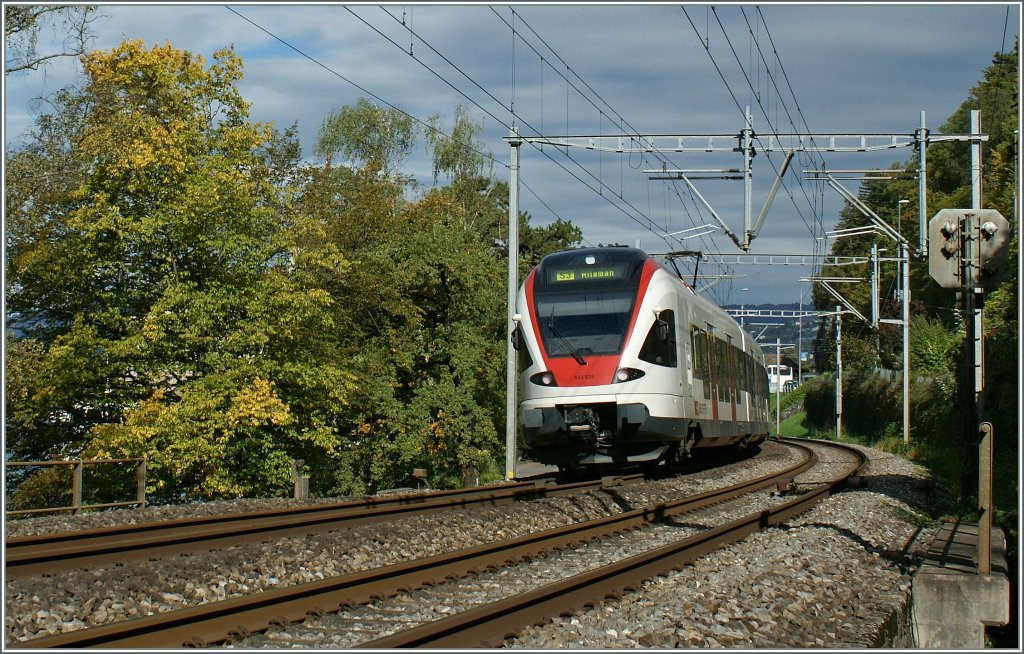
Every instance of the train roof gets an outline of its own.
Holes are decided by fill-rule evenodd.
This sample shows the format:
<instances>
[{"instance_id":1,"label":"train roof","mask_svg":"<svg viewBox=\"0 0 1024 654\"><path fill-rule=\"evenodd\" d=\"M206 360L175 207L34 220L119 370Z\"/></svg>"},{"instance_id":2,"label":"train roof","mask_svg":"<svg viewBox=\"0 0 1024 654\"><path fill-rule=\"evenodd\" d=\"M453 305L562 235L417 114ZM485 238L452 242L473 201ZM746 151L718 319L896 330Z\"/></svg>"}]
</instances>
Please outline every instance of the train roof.
<instances>
[{"instance_id":1,"label":"train roof","mask_svg":"<svg viewBox=\"0 0 1024 654\"><path fill-rule=\"evenodd\" d=\"M609 263L639 263L651 257L647 253L639 249L631 247L609 246L611 247L597 247L581 248L556 252L547 255L541 260L541 265L577 265ZM587 258L592 256L593 260Z\"/></svg>"}]
</instances>

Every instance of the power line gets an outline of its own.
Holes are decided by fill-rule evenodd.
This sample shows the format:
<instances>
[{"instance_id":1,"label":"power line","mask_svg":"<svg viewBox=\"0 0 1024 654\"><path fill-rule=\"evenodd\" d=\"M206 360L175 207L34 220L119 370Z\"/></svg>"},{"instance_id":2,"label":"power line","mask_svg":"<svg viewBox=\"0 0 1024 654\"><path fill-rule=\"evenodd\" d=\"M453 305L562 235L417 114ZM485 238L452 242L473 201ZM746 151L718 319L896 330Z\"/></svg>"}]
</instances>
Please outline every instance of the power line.
<instances>
[{"instance_id":1,"label":"power line","mask_svg":"<svg viewBox=\"0 0 1024 654\"><path fill-rule=\"evenodd\" d=\"M616 197L638 215L633 215L604 196L600 189L607 189L614 194L613 189L574 158L566 154L566 156L597 183L598 189L592 187L534 144L530 144L550 160L607 201L628 217L642 227L661 237L652 227L656 225L652 220L620 194ZM441 53L408 25L401 24L407 31L450 65L500 106L500 101L478 83L468 74ZM420 58L411 54L410 56L455 91L493 118L510 131L511 127L454 85ZM404 52L404 47L385 35L378 29L346 7L349 12L381 36ZM518 118L525 125L536 132L536 129L520 116L513 113L513 119ZM399 22L397 18L385 10L386 15ZM639 219L647 220L647 226Z\"/></svg>"},{"instance_id":2,"label":"power line","mask_svg":"<svg viewBox=\"0 0 1024 654\"><path fill-rule=\"evenodd\" d=\"M712 11L721 30L728 46L733 55L748 86L754 94L759 108L772 129L772 131L778 138L778 133L774 126L757 93L747 73L743 66L728 34L717 13L716 9L712 6ZM797 204L790 191L783 181L783 186L793 201L794 207L797 211L805 225L811 233L812 237L816 236L815 230L810 225ZM798 184L804 191L805 198L812 204L803 186L802 181ZM769 157L769 161L778 176L778 169ZM754 139L760 141L759 137L755 135Z\"/></svg>"},{"instance_id":3,"label":"power line","mask_svg":"<svg viewBox=\"0 0 1024 654\"><path fill-rule=\"evenodd\" d=\"M542 154L568 174L604 199L619 211L641 226L660 238L665 238L664 233L660 233L653 228L658 226L646 215L623 196L621 192L617 193L607 184L572 156L565 156L596 183L596 187L588 183L581 177L567 168L541 149ZM455 141L453 137L421 119L409 113L347 77L339 73L320 61L229 6L225 6L228 10L277 41L336 77L348 83L376 101L407 116L421 126L442 138ZM449 86L502 125L508 127L503 121L459 89L414 54L410 55ZM491 153L479 151L470 144L460 143L485 159L507 168L506 162L496 160ZM497 99L445 56L446 61L495 101ZM405 53L404 47L385 35L360 17L355 15L365 24ZM406 25L409 32L436 53L443 57L439 52ZM602 194L601 189L607 189L611 195ZM613 201L612 197L618 197L621 205ZM534 129L529 123L523 120L527 127ZM573 85L582 96L586 95ZM390 17L396 18L387 12Z\"/></svg>"},{"instance_id":4,"label":"power line","mask_svg":"<svg viewBox=\"0 0 1024 654\"><path fill-rule=\"evenodd\" d=\"M410 114L399 107L391 103L329 67L310 55L243 15L230 6L225 5L226 9L265 33L269 36L338 78L348 83L379 102L403 114L437 135L452 141L456 142L454 138L417 117ZM495 159L493 155L476 150L471 144L461 144L471 149L486 159L505 167L508 165Z\"/></svg>"},{"instance_id":5,"label":"power line","mask_svg":"<svg viewBox=\"0 0 1024 654\"><path fill-rule=\"evenodd\" d=\"M620 131L635 136L639 139L641 132L632 125L606 100L588 83L561 56L523 17L521 13L517 14L512 8L513 18L518 17L519 21L533 34L566 70L572 74L618 121ZM570 79L553 66L548 66L566 82L567 86L572 88L594 108L603 119L605 111ZM668 166L674 168L678 167L665 152L653 147L652 152L657 158ZM532 44L524 38L520 37L523 41L538 57L543 64L546 60L543 54ZM492 6L491 11L508 27L516 34L515 27L499 14ZM639 167L643 167L647 153L641 153L641 162Z\"/></svg>"},{"instance_id":6,"label":"power line","mask_svg":"<svg viewBox=\"0 0 1024 654\"><path fill-rule=\"evenodd\" d=\"M710 13L714 13L716 20L737 63L749 87L757 99L758 106L776 135L775 128L770 117L761 100L759 92L755 88L740 59L731 40L714 7L710 7L708 29L710 29ZM816 237L818 231L823 231L821 212L818 207L816 201L811 199L801 179L797 181L815 218L815 224L818 230L811 226L788 186L783 182L784 187L800 217L812 235ZM710 48L710 32L706 40L701 37L698 29L684 6L683 12L709 57L715 69L725 85L737 108L746 118L746 112L744 111ZM789 87L791 95L796 103L798 114L803 121L805 129L810 132L788 78L766 22L762 13L758 10L768 38L772 45L776 60ZM776 89L776 93L785 108L791 124L793 124L792 117L781 96L781 92L769 71L768 75ZM756 38L744 11L743 13L751 38ZM757 48L767 72L767 61L758 43ZM815 250L815 256L819 256L819 243L816 239L813 245ZM778 174L778 170L769 156L769 162ZM799 131L794 124L794 131ZM755 135L755 140L761 140Z\"/></svg>"}]
</instances>

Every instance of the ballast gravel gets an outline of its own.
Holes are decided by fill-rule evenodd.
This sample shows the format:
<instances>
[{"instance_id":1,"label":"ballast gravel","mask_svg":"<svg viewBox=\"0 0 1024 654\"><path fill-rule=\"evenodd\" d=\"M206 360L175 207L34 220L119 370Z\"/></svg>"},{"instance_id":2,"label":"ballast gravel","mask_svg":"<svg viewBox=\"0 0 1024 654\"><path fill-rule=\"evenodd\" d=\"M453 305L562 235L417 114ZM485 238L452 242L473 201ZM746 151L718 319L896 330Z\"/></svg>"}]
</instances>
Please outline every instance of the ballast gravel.
<instances>
[{"instance_id":1,"label":"ballast gravel","mask_svg":"<svg viewBox=\"0 0 1024 654\"><path fill-rule=\"evenodd\" d=\"M505 646L530 648L663 646L738 647L857 647L899 644L907 636L896 628L909 600L909 577L933 533L917 526L929 501L925 470L897 457L864 447L871 456L866 488L838 493L808 514L710 555L676 573L647 582L641 590L541 627L530 627ZM255 544L137 566L79 571L59 576L9 580L5 588L6 643L19 641L381 566L615 513L754 477L797 456L788 449L770 442L763 449L767 456L672 480L628 485L583 495L403 520L399 524L345 529L313 537L280 539L271 546ZM293 500L246 500L7 521L7 536L291 505Z\"/></svg>"}]
</instances>

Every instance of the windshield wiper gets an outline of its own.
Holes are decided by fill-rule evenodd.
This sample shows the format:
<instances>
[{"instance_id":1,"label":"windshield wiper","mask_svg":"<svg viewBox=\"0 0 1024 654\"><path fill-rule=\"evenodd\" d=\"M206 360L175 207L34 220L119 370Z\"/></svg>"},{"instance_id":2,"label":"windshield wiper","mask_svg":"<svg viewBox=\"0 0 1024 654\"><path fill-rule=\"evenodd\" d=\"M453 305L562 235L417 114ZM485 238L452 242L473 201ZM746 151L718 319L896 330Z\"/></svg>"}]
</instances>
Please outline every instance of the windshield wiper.
<instances>
[{"instance_id":1,"label":"windshield wiper","mask_svg":"<svg viewBox=\"0 0 1024 654\"><path fill-rule=\"evenodd\" d=\"M548 328L553 335L570 351L571 355L579 365L587 365L586 361L576 348L555 328L553 320L554 316L554 309L552 309L552 314L547 325Z\"/></svg>"}]
</instances>

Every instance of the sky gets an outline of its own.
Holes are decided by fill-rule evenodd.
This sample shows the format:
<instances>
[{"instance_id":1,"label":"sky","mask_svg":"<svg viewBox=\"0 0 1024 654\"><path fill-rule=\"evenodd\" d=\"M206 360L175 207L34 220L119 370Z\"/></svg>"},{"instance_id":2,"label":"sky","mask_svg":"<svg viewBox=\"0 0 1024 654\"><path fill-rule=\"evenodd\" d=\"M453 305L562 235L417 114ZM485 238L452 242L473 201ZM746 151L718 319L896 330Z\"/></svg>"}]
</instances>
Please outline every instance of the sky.
<instances>
[{"instance_id":1,"label":"sky","mask_svg":"<svg viewBox=\"0 0 1024 654\"><path fill-rule=\"evenodd\" d=\"M928 129L937 131L979 81L996 52L1012 50L1021 22L1019 3L919 4L550 4L368 5L364 4L104 4L93 26L92 48L109 49L126 39L141 39L149 46L166 43L211 59L214 52L230 45L243 58L245 77L238 85L254 121L272 122L281 130L297 122L304 155L310 162L317 131L325 114L363 98L400 109L421 122L436 114L447 126L460 103L483 128L481 138L498 180L509 178L510 148L505 140L514 126L524 137L739 134L749 105L755 133L913 134L924 113ZM581 227L585 244L635 244L654 254L687 248L713 255L741 253L683 181L658 179L647 171L659 168L718 170L741 167L740 153L602 153L526 143L520 148L520 206L537 226L562 218ZM866 170L910 161L911 147L875 152L795 156L750 253L819 254L828 250L824 232L834 227L843 203L837 192L802 172L814 168ZM810 267L736 264L725 267L702 263L701 272L733 277L705 283L707 295L721 304L808 303ZM4 81L5 150L16 146L45 103L34 101L80 79L78 62L64 58L37 72L11 74ZM731 231L743 233L743 181L691 177L695 187ZM753 160L752 206L755 218L784 155L760 152ZM426 189L432 184L431 164L424 147L417 147L402 167ZM41 50L55 35L47 29L40 36Z\"/></svg>"}]
</instances>

